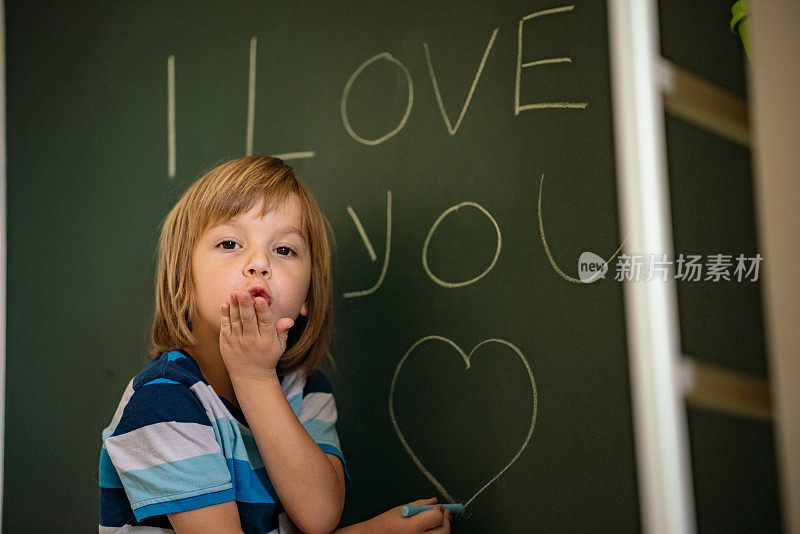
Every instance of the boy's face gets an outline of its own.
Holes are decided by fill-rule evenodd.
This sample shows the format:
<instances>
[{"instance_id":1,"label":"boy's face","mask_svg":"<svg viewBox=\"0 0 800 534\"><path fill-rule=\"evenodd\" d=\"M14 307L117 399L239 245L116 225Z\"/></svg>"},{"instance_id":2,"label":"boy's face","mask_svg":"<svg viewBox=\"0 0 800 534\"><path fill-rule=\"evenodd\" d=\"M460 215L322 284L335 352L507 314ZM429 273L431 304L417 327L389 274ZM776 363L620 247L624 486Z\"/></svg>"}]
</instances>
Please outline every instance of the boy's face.
<instances>
[{"instance_id":1,"label":"boy's face","mask_svg":"<svg viewBox=\"0 0 800 534\"><path fill-rule=\"evenodd\" d=\"M192 254L192 271L196 309L192 327L200 340L219 339L222 303L229 302L232 290L264 291L275 321L286 316L294 320L300 315L308 315L307 295L311 277L311 251L302 234L302 210L299 198L293 195L280 205L259 219L260 205L254 206L250 211L240 214L229 221L212 226L199 236Z\"/></svg>"}]
</instances>

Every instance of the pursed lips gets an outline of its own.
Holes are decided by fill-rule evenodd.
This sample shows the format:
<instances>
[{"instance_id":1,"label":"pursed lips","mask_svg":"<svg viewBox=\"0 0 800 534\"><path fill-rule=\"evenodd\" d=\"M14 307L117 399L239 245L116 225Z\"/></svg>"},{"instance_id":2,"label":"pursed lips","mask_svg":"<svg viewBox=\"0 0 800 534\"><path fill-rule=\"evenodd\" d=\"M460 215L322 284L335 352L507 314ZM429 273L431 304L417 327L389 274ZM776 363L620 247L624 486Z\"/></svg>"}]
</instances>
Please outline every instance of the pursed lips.
<instances>
[{"instance_id":1,"label":"pursed lips","mask_svg":"<svg viewBox=\"0 0 800 534\"><path fill-rule=\"evenodd\" d=\"M265 288L258 286L251 288L248 290L254 300L258 296L265 298L268 306L271 305L271 299L267 292Z\"/></svg>"}]
</instances>

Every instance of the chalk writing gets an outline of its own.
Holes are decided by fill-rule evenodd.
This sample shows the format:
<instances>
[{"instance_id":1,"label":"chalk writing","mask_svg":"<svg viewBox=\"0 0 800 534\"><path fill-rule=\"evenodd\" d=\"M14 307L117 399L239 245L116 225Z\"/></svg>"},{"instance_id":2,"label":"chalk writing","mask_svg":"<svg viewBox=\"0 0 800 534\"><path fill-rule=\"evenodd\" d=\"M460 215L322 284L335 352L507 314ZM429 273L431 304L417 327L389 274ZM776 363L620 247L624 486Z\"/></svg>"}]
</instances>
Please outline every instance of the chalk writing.
<instances>
[{"instance_id":1,"label":"chalk writing","mask_svg":"<svg viewBox=\"0 0 800 534\"><path fill-rule=\"evenodd\" d=\"M167 117L168 169L168 177L172 180L176 175L177 160L176 155L176 124L175 113L176 107L175 84L175 55L168 55L167 68L167 92L168 96ZM249 156L253 154L256 88L255 89L257 37L253 36L250 41L248 77L248 99L245 150L245 154ZM300 151L281 154L273 156L285 160L313 158L317 154L313 151Z\"/></svg>"},{"instance_id":2,"label":"chalk writing","mask_svg":"<svg viewBox=\"0 0 800 534\"><path fill-rule=\"evenodd\" d=\"M246 155L250 157L253 153L253 136L255 108L255 93L256 59L256 54L257 38L253 36L250 42L249 68L248 83L248 101L247 120L246 143Z\"/></svg>"},{"instance_id":3,"label":"chalk writing","mask_svg":"<svg viewBox=\"0 0 800 534\"><path fill-rule=\"evenodd\" d=\"M414 92L412 76L407 66L386 51L371 57L359 65L345 84L340 102L340 111L342 122L346 131L355 141L368 146L376 146L390 139L403 129L407 122L413 108ZM358 77L367 67L379 60L385 60L397 66L403 73L407 81L408 91L406 108L399 122L394 128L378 138L368 139L358 134L351 125L348 115L347 102L352 87ZM572 63L571 57L545 58L522 63L523 26L525 22L538 17L568 12L574 10L574 5L560 7L538 11L525 16L518 22L516 74L514 92L514 114L535 109L560 108L586 109L588 102L543 102L520 105L521 69L561 63ZM458 118L453 125L446 111L427 42L422 43L436 101L449 135L456 135L464 118L500 28L494 28L479 64L471 86ZM245 155L252 155L254 148L254 133L256 96L257 36L251 36L250 43L248 77L247 121L246 128ZM171 54L168 58L167 86L168 94L168 176L173 179L176 174L175 81L175 56ZM285 153L283 159L298 159L315 157L315 152L311 151Z\"/></svg>"},{"instance_id":4,"label":"chalk writing","mask_svg":"<svg viewBox=\"0 0 800 534\"><path fill-rule=\"evenodd\" d=\"M411 75L406 66L387 52L376 55L370 58L359 66L350 77L347 82L344 89L341 100L340 109L342 120L346 130L351 137L362 144L373 146L382 143L397 134L404 126L412 110L414 93ZM376 139L366 139L358 135L353 129L349 121L347 111L347 99L352 86L356 79L366 67L381 59L388 61L396 65L402 70L406 77L408 85L408 99L406 109L400 122L394 129L382 136Z\"/></svg>"},{"instance_id":5,"label":"chalk writing","mask_svg":"<svg viewBox=\"0 0 800 534\"><path fill-rule=\"evenodd\" d=\"M169 178L174 178L176 174L176 140L175 117L175 56L171 54L168 58L167 68L168 112L168 118L167 123L168 135L168 174Z\"/></svg>"},{"instance_id":6,"label":"chalk writing","mask_svg":"<svg viewBox=\"0 0 800 534\"><path fill-rule=\"evenodd\" d=\"M461 287L474 283L484 277L495 265L500 254L502 245L502 238L499 226L493 217L485 208L474 202L463 202L448 209L439 216L432 226L427 235L423 245L422 258L423 269L432 280L441 286L450 288ZM497 244L494 256L489 266L481 273L475 277L469 280L461 282L447 282L441 279L432 273L428 265L427 256L430 241L436 229L443 219L452 212L456 211L465 206L471 206L476 208L486 215L494 226L497 234Z\"/></svg>"},{"instance_id":7,"label":"chalk writing","mask_svg":"<svg viewBox=\"0 0 800 534\"><path fill-rule=\"evenodd\" d=\"M456 502L439 481L423 464L418 458L406 440L404 435L397 422L394 407L394 394L398 376L405 362L417 347L423 343L431 341L439 341L450 345L464 361L467 370L470 370L470 359L478 348L489 343L499 343L507 346L515 352L522 362L526 370L530 383L532 395L532 405L531 422L526 436L521 446L511 460L490 480L484 485L464 503L466 507L482 492L502 475L519 457L528 444L533 433L538 411L538 393L535 379L529 363L523 354L516 346L509 342L501 339L486 339L478 344L467 354L454 342L444 337L436 335L431 335L422 338L413 344L406 352L399 362L395 370L391 384L389 396L389 413L392 424L404 448L412 460L422 473L445 498L451 503Z\"/></svg>"},{"instance_id":8,"label":"chalk writing","mask_svg":"<svg viewBox=\"0 0 800 534\"><path fill-rule=\"evenodd\" d=\"M571 58L567 57L555 58L551 58L522 63L523 26L526 21L540 16L551 15L571 11L574 9L574 5L571 5L562 7L544 10L532 13L524 17L519 21L518 30L518 39L516 72L515 95L514 105L515 115L519 115L520 111L525 111L537 109L556 108L564 108L583 109L587 107L588 103L584 102L548 102L520 105L520 88L521 72L523 68L527 68L549 64L564 63L572 63Z\"/></svg>"},{"instance_id":9,"label":"chalk writing","mask_svg":"<svg viewBox=\"0 0 800 534\"><path fill-rule=\"evenodd\" d=\"M386 242L385 254L383 266L377 282L369 289L358 291L346 292L342 295L346 298L360 297L371 294L377 290L382 284L387 272L390 256L391 244L392 200L391 191L387 190L387 219ZM359 220L351 206L348 206L347 209L351 216L370 254L372 261L377 260L374 251Z\"/></svg>"},{"instance_id":10,"label":"chalk writing","mask_svg":"<svg viewBox=\"0 0 800 534\"><path fill-rule=\"evenodd\" d=\"M315 152L311 151L307 151L303 152L296 152L281 154L277 154L273 157L279 158L285 161L289 160L298 159L306 159L315 157Z\"/></svg>"},{"instance_id":11,"label":"chalk writing","mask_svg":"<svg viewBox=\"0 0 800 534\"><path fill-rule=\"evenodd\" d=\"M608 264L620 251L624 244L625 238L618 248L610 258L605 262L604 266L593 275L584 280L567 275L564 271L562 271L555 261L551 253L546 238L542 218L542 187L544 176L542 173L539 187L538 204L538 220L540 235L547 257L552 267L561 277L570 282L577 283L584 283L588 284L594 281L605 273Z\"/></svg>"},{"instance_id":12,"label":"chalk writing","mask_svg":"<svg viewBox=\"0 0 800 534\"><path fill-rule=\"evenodd\" d=\"M430 228L424 240L421 257L423 270L431 280L442 287L455 288L466 286L476 282L486 276L495 266L502 250L502 234L499 225L491 213L478 203L468 201L452 206L439 215ZM428 262L428 254L430 242L438 227L447 216L464 207L472 207L477 209L485 215L494 226L497 238L496 250L490 263L486 269L476 276L468 280L455 282L444 280L432 272ZM562 270L553 257L545 233L542 212L542 190L544 175L542 173L539 186L537 208L538 224L540 236L546 255L551 266L561 278L573 283L584 284L589 284L606 274L608 264L617 256L624 246L625 239L623 239L617 250L602 265L598 265L590 276L584 273L579 279L569 275ZM368 289L342 293L345 298L362 297L373 293L382 285L388 270L391 247L392 226L391 191L387 191L387 216L386 245L383 265L377 283ZM351 218L372 262L377 261L377 256L364 228L354 209L349 204L346 209Z\"/></svg>"},{"instance_id":13,"label":"chalk writing","mask_svg":"<svg viewBox=\"0 0 800 534\"><path fill-rule=\"evenodd\" d=\"M446 112L432 63L429 48L427 43L423 43L428 67L438 106L445 122L449 134L453 136L457 132L466 112L482 72L492 46L500 28L495 28L491 36L480 63L467 97L456 123L453 127Z\"/></svg>"}]
</instances>

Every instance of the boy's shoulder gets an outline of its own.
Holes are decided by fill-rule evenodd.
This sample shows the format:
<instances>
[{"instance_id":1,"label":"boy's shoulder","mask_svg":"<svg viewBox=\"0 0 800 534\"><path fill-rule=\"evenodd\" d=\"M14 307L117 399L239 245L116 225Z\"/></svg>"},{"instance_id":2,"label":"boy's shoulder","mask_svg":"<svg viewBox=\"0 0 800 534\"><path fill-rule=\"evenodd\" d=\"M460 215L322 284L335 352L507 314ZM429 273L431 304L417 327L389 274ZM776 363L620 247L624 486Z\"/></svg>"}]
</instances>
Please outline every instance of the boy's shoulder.
<instances>
[{"instance_id":1,"label":"boy's shoulder","mask_svg":"<svg viewBox=\"0 0 800 534\"><path fill-rule=\"evenodd\" d=\"M286 397L296 414L300 415L301 409L301 405L311 398L323 395L327 397L331 397L333 392L331 385L324 373L318 369L314 370L308 376L301 368L281 377L281 386Z\"/></svg>"},{"instance_id":2,"label":"boy's shoulder","mask_svg":"<svg viewBox=\"0 0 800 534\"><path fill-rule=\"evenodd\" d=\"M129 383L120 401L112 423L126 421L136 427L143 425L145 419L151 423L174 418L188 418L195 422L205 422L202 397L207 397L203 386L207 384L196 361L185 352L176 350L163 353L149 361L146 365ZM122 424L128 431L127 424Z\"/></svg>"},{"instance_id":3,"label":"boy's shoulder","mask_svg":"<svg viewBox=\"0 0 800 534\"><path fill-rule=\"evenodd\" d=\"M197 362L186 352L178 350L165 352L149 361L145 367L132 379L132 387L134 391L145 385L164 383L181 384L190 388L199 382L207 383L203 377Z\"/></svg>"},{"instance_id":4,"label":"boy's shoulder","mask_svg":"<svg viewBox=\"0 0 800 534\"><path fill-rule=\"evenodd\" d=\"M281 387L289 400L296 395L304 397L312 393L333 393L331 384L323 372L319 368L314 370L307 376L303 369L298 369L281 377Z\"/></svg>"},{"instance_id":5,"label":"boy's shoulder","mask_svg":"<svg viewBox=\"0 0 800 534\"><path fill-rule=\"evenodd\" d=\"M307 376L303 389L303 396L306 396L311 393L328 393L333 394L333 390L330 382L321 369L316 369Z\"/></svg>"},{"instance_id":6,"label":"boy's shoulder","mask_svg":"<svg viewBox=\"0 0 800 534\"><path fill-rule=\"evenodd\" d=\"M209 424L204 405L205 394L203 385L207 384L203 378L198 365L189 355L178 350L163 353L149 362L129 383L109 426L103 433L104 439L125 434L138 429L164 422Z\"/></svg>"}]
</instances>

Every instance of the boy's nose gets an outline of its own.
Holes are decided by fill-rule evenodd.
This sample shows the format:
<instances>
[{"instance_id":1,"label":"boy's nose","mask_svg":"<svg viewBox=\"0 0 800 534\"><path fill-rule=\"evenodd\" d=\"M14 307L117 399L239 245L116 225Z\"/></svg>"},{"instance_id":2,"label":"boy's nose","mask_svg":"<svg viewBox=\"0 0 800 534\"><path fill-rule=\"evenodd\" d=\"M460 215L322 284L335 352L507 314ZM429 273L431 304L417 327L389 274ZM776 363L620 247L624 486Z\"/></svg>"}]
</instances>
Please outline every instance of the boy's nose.
<instances>
[{"instance_id":1,"label":"boy's nose","mask_svg":"<svg viewBox=\"0 0 800 534\"><path fill-rule=\"evenodd\" d=\"M270 273L270 266L266 255L260 253L252 255L245 268L245 275L252 276L260 275L261 276L268 276Z\"/></svg>"}]
</instances>

